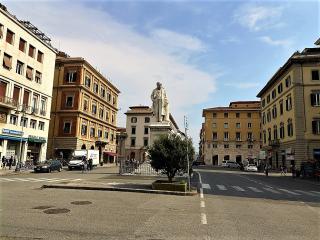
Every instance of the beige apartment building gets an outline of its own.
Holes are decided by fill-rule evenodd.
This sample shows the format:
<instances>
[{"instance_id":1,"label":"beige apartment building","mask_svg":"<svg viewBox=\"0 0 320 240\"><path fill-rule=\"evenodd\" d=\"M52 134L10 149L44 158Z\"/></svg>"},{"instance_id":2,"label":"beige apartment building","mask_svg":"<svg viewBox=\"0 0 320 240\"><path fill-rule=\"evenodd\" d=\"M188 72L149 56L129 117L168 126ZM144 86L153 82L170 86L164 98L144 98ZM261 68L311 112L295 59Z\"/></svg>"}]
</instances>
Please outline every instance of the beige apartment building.
<instances>
[{"instance_id":1,"label":"beige apartment building","mask_svg":"<svg viewBox=\"0 0 320 240\"><path fill-rule=\"evenodd\" d=\"M257 95L261 100L263 147L267 161L275 168L294 165L299 168L302 161L313 160L320 161L320 47L315 48L307 48L301 52L295 52L287 61L272 77Z\"/></svg>"},{"instance_id":2,"label":"beige apartment building","mask_svg":"<svg viewBox=\"0 0 320 240\"><path fill-rule=\"evenodd\" d=\"M257 161L261 145L260 124L260 101L239 101L237 102L231 102L229 107L218 107L203 109L204 125L204 129L201 133L203 137L203 155L202 157L207 165L221 165L223 160L228 160L237 161L238 163L242 163L246 161L251 162Z\"/></svg>"},{"instance_id":3,"label":"beige apartment building","mask_svg":"<svg viewBox=\"0 0 320 240\"><path fill-rule=\"evenodd\" d=\"M51 46L49 38L36 27L29 22L20 20L9 12L4 6L0 4L0 59L2 60L0 68L0 156L13 157L17 160L35 162L46 160L47 143L50 115L54 69L56 54L55 49Z\"/></svg>"},{"instance_id":4,"label":"beige apartment building","mask_svg":"<svg viewBox=\"0 0 320 240\"><path fill-rule=\"evenodd\" d=\"M118 102L118 96L120 92L115 86L89 63L85 59L78 57L69 57L64 53L60 52L57 57L55 66L53 92L53 98L51 110L51 115L49 137L48 157L61 157L65 159L70 159L75 149L94 149L99 150L101 162L114 162L116 154L116 142Z\"/></svg>"}]
</instances>

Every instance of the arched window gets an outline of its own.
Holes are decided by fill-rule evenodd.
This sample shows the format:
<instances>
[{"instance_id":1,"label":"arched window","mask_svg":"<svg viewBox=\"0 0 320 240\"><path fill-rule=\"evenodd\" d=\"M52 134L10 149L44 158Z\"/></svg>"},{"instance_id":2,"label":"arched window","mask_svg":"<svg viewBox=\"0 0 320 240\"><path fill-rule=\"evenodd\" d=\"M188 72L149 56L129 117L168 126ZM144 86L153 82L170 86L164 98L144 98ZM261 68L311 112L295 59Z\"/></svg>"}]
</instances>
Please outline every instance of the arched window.
<instances>
[{"instance_id":1,"label":"arched window","mask_svg":"<svg viewBox=\"0 0 320 240\"><path fill-rule=\"evenodd\" d=\"M284 124L282 121L280 124L280 138L283 139L285 135Z\"/></svg>"},{"instance_id":2,"label":"arched window","mask_svg":"<svg viewBox=\"0 0 320 240\"><path fill-rule=\"evenodd\" d=\"M278 139L277 125L274 125L273 128L273 134L274 140Z\"/></svg>"},{"instance_id":3,"label":"arched window","mask_svg":"<svg viewBox=\"0 0 320 240\"><path fill-rule=\"evenodd\" d=\"M293 136L293 126L292 119L288 119L287 132L288 136L291 137Z\"/></svg>"},{"instance_id":4,"label":"arched window","mask_svg":"<svg viewBox=\"0 0 320 240\"><path fill-rule=\"evenodd\" d=\"M137 117L132 117L131 119L131 123L137 123Z\"/></svg>"},{"instance_id":5,"label":"arched window","mask_svg":"<svg viewBox=\"0 0 320 240\"><path fill-rule=\"evenodd\" d=\"M149 117L145 117L145 123L149 123L150 122L150 118Z\"/></svg>"}]
</instances>

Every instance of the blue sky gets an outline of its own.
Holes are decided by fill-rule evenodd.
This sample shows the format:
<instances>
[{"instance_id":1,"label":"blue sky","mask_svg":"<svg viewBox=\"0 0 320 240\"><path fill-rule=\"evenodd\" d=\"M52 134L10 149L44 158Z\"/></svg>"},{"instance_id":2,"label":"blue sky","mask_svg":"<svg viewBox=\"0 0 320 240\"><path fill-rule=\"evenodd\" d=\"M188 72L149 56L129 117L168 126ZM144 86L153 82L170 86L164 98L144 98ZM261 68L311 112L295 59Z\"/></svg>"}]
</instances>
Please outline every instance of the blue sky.
<instances>
[{"instance_id":1,"label":"blue sky","mask_svg":"<svg viewBox=\"0 0 320 240\"><path fill-rule=\"evenodd\" d=\"M7 1L5 3L10 11L20 19L29 20L52 38L53 44L70 55L84 57L108 77L121 90L118 126L125 126L125 111L132 105L151 105L150 94L157 81L161 81L168 92L171 111L181 128L183 127L183 116L188 115L190 132L195 145L199 142L199 130L203 121L201 113L203 108L228 105L230 101L245 100L256 100L256 94L294 51L313 46L320 34L319 1L157 1L42 1L31 4L25 1Z\"/></svg>"}]
</instances>

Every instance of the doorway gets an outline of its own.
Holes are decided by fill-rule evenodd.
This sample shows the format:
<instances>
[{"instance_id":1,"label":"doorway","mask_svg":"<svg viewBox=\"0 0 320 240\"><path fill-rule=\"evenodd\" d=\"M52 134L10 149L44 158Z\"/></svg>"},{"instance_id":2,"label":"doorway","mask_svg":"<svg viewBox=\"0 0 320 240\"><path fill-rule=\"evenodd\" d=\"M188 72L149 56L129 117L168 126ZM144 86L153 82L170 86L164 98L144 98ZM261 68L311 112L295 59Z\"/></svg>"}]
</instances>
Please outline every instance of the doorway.
<instances>
[{"instance_id":1,"label":"doorway","mask_svg":"<svg viewBox=\"0 0 320 240\"><path fill-rule=\"evenodd\" d=\"M236 161L238 164L242 163L242 156L241 155L237 155L236 157Z\"/></svg>"},{"instance_id":2,"label":"doorway","mask_svg":"<svg viewBox=\"0 0 320 240\"><path fill-rule=\"evenodd\" d=\"M218 165L218 155L214 155L213 157L212 155L212 165Z\"/></svg>"}]
</instances>

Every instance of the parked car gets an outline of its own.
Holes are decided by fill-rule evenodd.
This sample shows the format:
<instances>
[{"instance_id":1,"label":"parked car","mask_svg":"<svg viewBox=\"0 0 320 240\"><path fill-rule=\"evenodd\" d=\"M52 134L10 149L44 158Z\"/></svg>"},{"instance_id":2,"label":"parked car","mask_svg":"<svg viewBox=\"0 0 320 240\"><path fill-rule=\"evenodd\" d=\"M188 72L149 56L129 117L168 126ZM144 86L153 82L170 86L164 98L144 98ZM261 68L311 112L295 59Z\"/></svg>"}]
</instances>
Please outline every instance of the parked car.
<instances>
[{"instance_id":1,"label":"parked car","mask_svg":"<svg viewBox=\"0 0 320 240\"><path fill-rule=\"evenodd\" d=\"M240 168L240 166L237 162L233 161L227 161L226 165L227 165L228 168Z\"/></svg>"},{"instance_id":2,"label":"parked car","mask_svg":"<svg viewBox=\"0 0 320 240\"><path fill-rule=\"evenodd\" d=\"M60 172L62 168L62 165L60 161L56 160L46 160L45 162L37 164L34 168L34 172L46 172L50 173L51 171L55 171L55 170Z\"/></svg>"},{"instance_id":3,"label":"parked car","mask_svg":"<svg viewBox=\"0 0 320 240\"><path fill-rule=\"evenodd\" d=\"M203 161L193 161L192 166L206 165L205 164L205 162Z\"/></svg>"},{"instance_id":4,"label":"parked car","mask_svg":"<svg viewBox=\"0 0 320 240\"><path fill-rule=\"evenodd\" d=\"M221 166L223 167L227 167L227 161L225 160L223 160Z\"/></svg>"},{"instance_id":5,"label":"parked car","mask_svg":"<svg viewBox=\"0 0 320 240\"><path fill-rule=\"evenodd\" d=\"M244 169L246 171L254 172L258 172L258 169L256 165L252 164L249 164L245 166Z\"/></svg>"}]
</instances>

